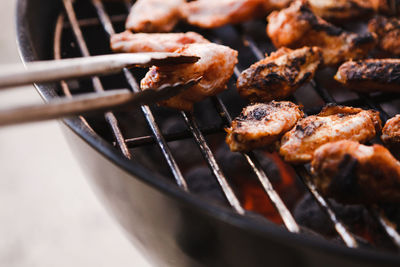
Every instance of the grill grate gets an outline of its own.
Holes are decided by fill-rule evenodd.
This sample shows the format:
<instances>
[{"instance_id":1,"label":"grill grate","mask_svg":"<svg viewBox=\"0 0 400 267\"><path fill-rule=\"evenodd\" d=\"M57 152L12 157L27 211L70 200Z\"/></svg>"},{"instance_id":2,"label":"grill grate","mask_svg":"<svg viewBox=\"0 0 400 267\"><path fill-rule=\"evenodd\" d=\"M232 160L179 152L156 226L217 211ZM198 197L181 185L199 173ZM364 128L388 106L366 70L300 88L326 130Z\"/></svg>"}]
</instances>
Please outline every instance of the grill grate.
<instances>
[{"instance_id":1,"label":"grill grate","mask_svg":"<svg viewBox=\"0 0 400 267\"><path fill-rule=\"evenodd\" d=\"M222 132L223 125L216 125L204 128L199 127L195 117L190 112L179 112L187 126L187 130L163 135L149 106L142 106L141 110L152 134L133 138L125 139L119 127L119 123L115 115L111 112L105 113L105 118L110 127L115 140L114 144L118 147L124 156L130 159L132 155L128 149L151 144L157 144L178 186L184 190L189 191L187 183L167 142L193 138L200 150L210 169L217 180L226 198L233 209L240 214L246 213L234 191L217 162L204 135ZM132 4L130 0L124 0L124 14L108 15L107 11L101 0L90 0L97 13L97 18L90 18L77 19L76 11L72 0L63 0L68 22L63 14L59 16L55 34L54 49L55 59L61 59L61 39L63 30L72 28L73 33L80 50L81 56L90 56L90 52L86 43L82 29L83 28L101 25L105 33L109 36L115 33L113 23L120 23L124 21ZM285 226L290 232L299 233L301 229L275 189L271 181L263 169L256 156L251 153L242 154L266 193L280 215ZM338 218L328 201L320 195L311 181L309 172L305 166L295 167L297 174L317 202L326 213L333 224L338 235L348 247L355 248L359 246L354 235L348 229ZM313 80L310 85L324 103L334 103L346 105L362 106L379 110L384 122L391 116L382 107L383 103L389 102L395 98L389 94L380 94L372 97L365 94L357 94L356 98L339 101L325 88ZM381 227L396 246L400 248L400 235L396 230L395 225L388 220L382 210L378 206L369 207L370 212L379 223ZM251 38L241 26L236 26L232 29L243 38L243 45L248 47L253 56L258 60L264 57L256 41ZM225 125L229 125L232 120L230 113L220 97L215 96L211 98L214 107ZM124 69L123 74L132 91L137 92L140 88L135 78L128 69ZM99 77L92 77L92 83L95 91L103 91L104 87ZM61 82L61 87L64 94L68 96L72 96L70 88L66 82ZM314 114L320 110L320 106L316 107L309 107L304 110L306 114ZM224 43L216 38L210 38L206 32L206 37L215 42ZM240 70L235 67L235 76L240 75ZM79 117L89 126L84 117ZM218 32L210 35L218 36Z\"/></svg>"}]
</instances>

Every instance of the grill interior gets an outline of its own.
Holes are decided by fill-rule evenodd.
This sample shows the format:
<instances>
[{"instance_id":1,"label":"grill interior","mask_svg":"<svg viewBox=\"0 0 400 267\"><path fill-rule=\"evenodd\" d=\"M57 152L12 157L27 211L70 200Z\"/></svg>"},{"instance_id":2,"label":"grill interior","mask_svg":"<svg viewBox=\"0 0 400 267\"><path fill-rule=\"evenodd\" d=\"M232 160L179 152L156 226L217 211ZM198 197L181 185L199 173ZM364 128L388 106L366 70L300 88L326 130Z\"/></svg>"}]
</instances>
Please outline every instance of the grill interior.
<instances>
[{"instance_id":1,"label":"grill interior","mask_svg":"<svg viewBox=\"0 0 400 267\"><path fill-rule=\"evenodd\" d=\"M291 232L315 234L352 248L369 247L393 251L400 249L400 237L397 225L400 220L398 208L394 206L344 206L322 197L310 180L309 166L288 166L276 154L260 150L244 154L230 152L224 142L224 130L247 103L237 95L234 83L240 72L275 49L265 34L266 21L258 20L211 30L205 30L181 24L176 27L176 31L196 31L211 41L227 45L239 51L239 63L226 91L197 104L193 113L176 111L158 106L147 106L122 112L80 117L94 131L121 151L122 155L157 172L184 190L198 195L213 204L226 206L243 215L260 214ZM115 2L96 0L77 1L63 0L65 9L58 18L54 42L54 57L58 59L111 53L109 46L109 35L123 31L126 18L132 4L130 0ZM327 102L379 110L383 122L400 111L400 97L395 94L357 94L342 88L332 79L335 69L325 69L318 72L314 80L301 88L289 100L304 105L304 111L307 115L318 113ZM138 83L147 71L142 69L123 70L122 74L61 82L57 93L70 96L86 92L109 90L116 88L129 88L133 91L140 91ZM350 25L350 29L359 28L359 24Z\"/></svg>"}]
</instances>

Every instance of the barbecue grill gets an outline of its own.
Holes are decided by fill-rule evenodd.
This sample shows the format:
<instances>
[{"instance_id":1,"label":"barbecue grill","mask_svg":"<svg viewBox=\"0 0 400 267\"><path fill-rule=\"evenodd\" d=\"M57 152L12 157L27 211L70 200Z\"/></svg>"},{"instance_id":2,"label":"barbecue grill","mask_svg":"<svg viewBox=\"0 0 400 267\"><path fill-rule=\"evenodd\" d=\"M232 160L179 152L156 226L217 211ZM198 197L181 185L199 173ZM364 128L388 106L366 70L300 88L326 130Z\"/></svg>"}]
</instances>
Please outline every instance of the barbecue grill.
<instances>
[{"instance_id":1,"label":"barbecue grill","mask_svg":"<svg viewBox=\"0 0 400 267\"><path fill-rule=\"evenodd\" d=\"M96 191L130 237L149 258L159 265L182 266L210 265L214 266L259 266L263 265L296 266L301 265L320 266L322 260L324 266L353 266L400 265L400 256L396 253L400 247L400 236L395 223L389 219L385 207L364 207L376 225L378 235L385 245L380 246L373 240L352 231L353 227L345 223L336 205L321 196L311 181L308 166L288 166L273 155L258 151L235 156L223 162L217 156L223 152L224 129L246 104L237 95L233 83L242 70L263 57L264 53L274 50L265 34L265 22L260 20L212 30L202 30L182 24L176 28L180 31L196 30L211 41L227 45L239 51L239 62L228 91L197 104L194 112L179 112L156 106L143 106L139 109L64 119L66 136ZM61 1L39 0L19 0L17 10L18 41L23 60L28 61L90 56L109 53L109 35L124 30L124 23L132 3L128 1L103 2L99 0ZM320 71L312 82L298 91L291 100L303 104L306 114L316 114L326 102L377 109L384 122L399 111L398 94L357 94L335 89L331 85L332 70ZM140 90L138 83L145 73L141 69L125 70L120 74L48 84L37 84L38 91L46 101L65 95L69 97L91 91L100 92L117 88L128 88L135 92ZM291 178L296 179L291 186L301 182L300 186L333 227L334 233L328 238L317 230L299 223L294 214L294 205L288 195L276 190L281 178L274 178L272 169L277 165L290 172L295 171ZM263 194L266 204L272 204L272 213L279 218L274 220L249 210L240 185L250 179L259 194ZM227 169L236 167L231 160L241 156L241 164L246 164L247 173L238 179ZM193 181L193 170L201 168L206 176L199 192ZM265 155L272 159L272 163L265 164ZM204 188L211 193L211 198L204 194Z\"/></svg>"}]
</instances>

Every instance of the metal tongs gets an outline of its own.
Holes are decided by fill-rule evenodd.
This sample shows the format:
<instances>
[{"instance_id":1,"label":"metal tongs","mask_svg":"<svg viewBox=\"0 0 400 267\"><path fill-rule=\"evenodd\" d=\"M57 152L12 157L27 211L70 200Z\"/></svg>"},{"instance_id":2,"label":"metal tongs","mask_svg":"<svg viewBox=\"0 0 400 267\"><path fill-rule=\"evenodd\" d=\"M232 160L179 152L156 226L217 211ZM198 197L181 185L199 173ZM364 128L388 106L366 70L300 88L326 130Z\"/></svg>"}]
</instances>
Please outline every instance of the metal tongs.
<instances>
[{"instance_id":1,"label":"metal tongs","mask_svg":"<svg viewBox=\"0 0 400 267\"><path fill-rule=\"evenodd\" d=\"M35 83L51 82L85 77L102 75L116 73L125 68L136 67L146 67L154 65L158 66L165 65L194 63L200 58L193 56L186 56L175 53L154 52L156 53L136 53L118 54L66 59L54 61L43 61L28 63L24 67L20 65L16 66L8 66L4 67L0 66L0 89ZM26 106L0 110L0 126L20 123L54 119L75 115L82 115L89 112L98 111L108 111L114 108L129 107L152 104L169 98L191 87L198 82L201 78L185 81L184 83L166 84L158 88L149 89L135 93L127 89L115 89L107 91L75 95L72 97L61 97L44 104Z\"/></svg>"}]
</instances>

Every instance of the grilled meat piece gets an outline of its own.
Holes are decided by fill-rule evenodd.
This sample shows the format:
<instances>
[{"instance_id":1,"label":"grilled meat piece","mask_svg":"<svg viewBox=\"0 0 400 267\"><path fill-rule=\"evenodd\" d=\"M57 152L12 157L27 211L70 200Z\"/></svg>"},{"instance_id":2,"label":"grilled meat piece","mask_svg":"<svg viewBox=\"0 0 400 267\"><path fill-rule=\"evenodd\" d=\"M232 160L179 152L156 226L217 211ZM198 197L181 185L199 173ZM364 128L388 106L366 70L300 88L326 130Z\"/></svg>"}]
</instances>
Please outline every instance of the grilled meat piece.
<instances>
[{"instance_id":1,"label":"grilled meat piece","mask_svg":"<svg viewBox=\"0 0 400 267\"><path fill-rule=\"evenodd\" d=\"M368 27L369 31L375 33L378 37L379 43L379 47L384 51L386 51L395 55L400 55L400 19L396 18L388 18L381 16L379 16L374 18L369 22Z\"/></svg>"},{"instance_id":2,"label":"grilled meat piece","mask_svg":"<svg viewBox=\"0 0 400 267\"><path fill-rule=\"evenodd\" d=\"M340 66L335 76L336 80L345 86L353 90L361 92L386 91L387 92L400 92L400 59L365 59L367 60L352 61L346 62Z\"/></svg>"},{"instance_id":3,"label":"grilled meat piece","mask_svg":"<svg viewBox=\"0 0 400 267\"><path fill-rule=\"evenodd\" d=\"M227 133L226 142L232 151L248 151L253 149L267 146L272 144L276 141L286 132L290 130L303 115L303 113L298 106L291 102L285 101L279 102L273 101L269 103L259 103L248 106L244 108L240 115L233 121L230 128L226 129Z\"/></svg>"},{"instance_id":4,"label":"grilled meat piece","mask_svg":"<svg viewBox=\"0 0 400 267\"><path fill-rule=\"evenodd\" d=\"M281 48L277 51L272 53L269 57L257 62L241 73L237 81L237 87L240 95L252 101L267 101L283 99L287 97L291 94L298 88L312 79L317 68L321 61L321 52L319 48L315 47L305 47L300 49L292 50L288 48Z\"/></svg>"},{"instance_id":5,"label":"grilled meat piece","mask_svg":"<svg viewBox=\"0 0 400 267\"><path fill-rule=\"evenodd\" d=\"M371 33L361 34L349 33L327 22L313 13L308 5L305 1L299 0L293 3L286 9L272 12L268 17L267 33L273 43L277 48L281 47L298 48L305 46L318 46L322 48L322 53L325 65L331 66L335 66L340 63L347 60L361 58L365 56L375 46L376 42L375 34Z\"/></svg>"},{"instance_id":6,"label":"grilled meat piece","mask_svg":"<svg viewBox=\"0 0 400 267\"><path fill-rule=\"evenodd\" d=\"M265 0L220 0L216 1L202 0L198 0L184 4L181 9L182 16L191 24L203 28L213 28L222 26L228 24L233 24L245 21L259 16L266 15L263 5L267 4Z\"/></svg>"},{"instance_id":7,"label":"grilled meat piece","mask_svg":"<svg viewBox=\"0 0 400 267\"><path fill-rule=\"evenodd\" d=\"M358 141L363 143L372 139L381 129L381 122L379 116L379 112L371 110L365 110L358 108L331 105L327 105L319 114L307 117L298 121L295 127L284 135L281 141L280 154L286 161L294 163L305 163L311 161L315 150L319 147L326 143L341 140L349 140Z\"/></svg>"},{"instance_id":8,"label":"grilled meat piece","mask_svg":"<svg viewBox=\"0 0 400 267\"><path fill-rule=\"evenodd\" d=\"M141 89L157 88L166 83L171 84L182 81L185 81L202 76L202 80L197 84L184 92L165 101L160 104L179 109L186 110L191 110L194 103L200 101L208 96L215 95L226 88L226 84L232 75L237 61L238 52L226 46L211 43L204 43L200 44L189 44L180 49L175 52L185 55L191 55L201 57L195 64L167 66L151 67L149 71L141 82Z\"/></svg>"},{"instance_id":9,"label":"grilled meat piece","mask_svg":"<svg viewBox=\"0 0 400 267\"><path fill-rule=\"evenodd\" d=\"M209 41L199 34L194 32L180 33L133 33L129 31L126 31L121 33L115 34L111 37L110 46L111 44L111 49L115 52L124 52L128 53L143 52L173 52L187 44L196 43L209 43Z\"/></svg>"},{"instance_id":10,"label":"grilled meat piece","mask_svg":"<svg viewBox=\"0 0 400 267\"><path fill-rule=\"evenodd\" d=\"M383 14L392 15L396 15L400 14L400 0L370 0L372 6L375 11L375 12Z\"/></svg>"},{"instance_id":11,"label":"grilled meat piece","mask_svg":"<svg viewBox=\"0 0 400 267\"><path fill-rule=\"evenodd\" d=\"M172 30L181 17L179 9L186 1L184 0L137 0L133 6L126 22L126 29L131 30L137 32L168 32Z\"/></svg>"},{"instance_id":12,"label":"grilled meat piece","mask_svg":"<svg viewBox=\"0 0 400 267\"><path fill-rule=\"evenodd\" d=\"M314 14L320 17L329 21L341 22L344 20L355 19L353 18L359 17L370 14L373 11L371 1L369 0L308 0L310 7Z\"/></svg>"},{"instance_id":13,"label":"grilled meat piece","mask_svg":"<svg viewBox=\"0 0 400 267\"><path fill-rule=\"evenodd\" d=\"M388 120L382 130L382 132L381 139L384 143L390 150L394 156L398 159L400 159L400 114Z\"/></svg>"},{"instance_id":14,"label":"grilled meat piece","mask_svg":"<svg viewBox=\"0 0 400 267\"><path fill-rule=\"evenodd\" d=\"M336 142L329 143L322 146L315 151L314 158L312 162L312 171L314 175L314 180L317 187L324 196L334 198L340 202L354 204L365 204L391 202L400 202L400 164L391 154L386 148L380 145L366 146L353 141L345 140Z\"/></svg>"}]
</instances>

